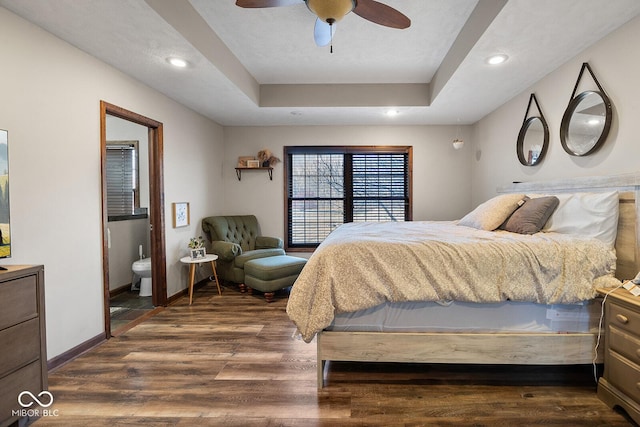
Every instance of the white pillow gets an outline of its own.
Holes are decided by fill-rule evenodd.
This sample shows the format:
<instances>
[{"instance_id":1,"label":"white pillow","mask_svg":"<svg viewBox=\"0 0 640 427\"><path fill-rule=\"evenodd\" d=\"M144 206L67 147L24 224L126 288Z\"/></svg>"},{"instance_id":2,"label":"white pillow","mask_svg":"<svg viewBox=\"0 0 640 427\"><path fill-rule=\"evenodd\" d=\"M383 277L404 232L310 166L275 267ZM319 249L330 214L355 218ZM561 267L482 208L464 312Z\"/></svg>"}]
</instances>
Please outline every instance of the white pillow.
<instances>
[{"instance_id":1,"label":"white pillow","mask_svg":"<svg viewBox=\"0 0 640 427\"><path fill-rule=\"evenodd\" d=\"M598 193L578 193L554 194L559 200L559 205L547 222L542 231L584 236L597 238L613 248L616 240L619 211L619 196L617 191Z\"/></svg>"},{"instance_id":2,"label":"white pillow","mask_svg":"<svg viewBox=\"0 0 640 427\"><path fill-rule=\"evenodd\" d=\"M488 200L480 205L461 219L457 224L483 230L490 231L497 229L520 205L525 196L522 194L503 194Z\"/></svg>"}]
</instances>

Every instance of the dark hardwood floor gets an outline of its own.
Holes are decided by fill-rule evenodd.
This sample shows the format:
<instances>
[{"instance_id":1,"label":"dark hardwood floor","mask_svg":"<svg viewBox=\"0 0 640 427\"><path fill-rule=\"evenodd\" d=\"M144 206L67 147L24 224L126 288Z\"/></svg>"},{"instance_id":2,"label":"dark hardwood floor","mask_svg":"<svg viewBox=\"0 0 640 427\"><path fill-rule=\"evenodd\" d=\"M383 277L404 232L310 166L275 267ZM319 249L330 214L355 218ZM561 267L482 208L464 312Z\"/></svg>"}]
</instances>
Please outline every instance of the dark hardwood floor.
<instances>
[{"instance_id":1,"label":"dark hardwood floor","mask_svg":"<svg viewBox=\"0 0 640 427\"><path fill-rule=\"evenodd\" d=\"M114 426L137 425L160 426L456 426L464 425L483 426L626 426L631 424L624 415L610 409L597 398L591 367L524 367L331 363L328 372L328 384L321 392L316 389L315 344L306 344L295 336L295 330L285 313L286 295L276 295L276 301L268 305L260 295L240 294L236 288L224 287L222 297L210 283L195 292L192 307L185 297L138 325L52 372L49 381L55 404L48 409L52 415L38 419L34 426Z\"/></svg>"}]
</instances>

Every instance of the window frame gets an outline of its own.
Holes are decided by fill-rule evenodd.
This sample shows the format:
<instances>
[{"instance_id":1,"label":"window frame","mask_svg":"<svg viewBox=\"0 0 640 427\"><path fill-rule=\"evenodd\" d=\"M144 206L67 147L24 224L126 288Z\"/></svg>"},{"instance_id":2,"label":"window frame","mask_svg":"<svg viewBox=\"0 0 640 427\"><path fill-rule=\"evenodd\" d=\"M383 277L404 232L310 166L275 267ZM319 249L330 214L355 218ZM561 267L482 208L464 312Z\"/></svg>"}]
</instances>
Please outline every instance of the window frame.
<instances>
[{"instance_id":1,"label":"window frame","mask_svg":"<svg viewBox=\"0 0 640 427\"><path fill-rule=\"evenodd\" d=\"M284 243L285 249L297 252L313 252L318 245L290 245L290 236L291 232L289 228L291 213L289 209L291 199L289 186L291 166L290 155L299 154L340 154L344 155L365 154L402 154L407 156L405 182L406 182L405 221L412 221L413 213L413 146L394 146L284 146L284 177L283 181L284 189ZM352 165L345 157L344 168L344 186L345 216L351 215L353 218L353 208Z\"/></svg>"}]
</instances>

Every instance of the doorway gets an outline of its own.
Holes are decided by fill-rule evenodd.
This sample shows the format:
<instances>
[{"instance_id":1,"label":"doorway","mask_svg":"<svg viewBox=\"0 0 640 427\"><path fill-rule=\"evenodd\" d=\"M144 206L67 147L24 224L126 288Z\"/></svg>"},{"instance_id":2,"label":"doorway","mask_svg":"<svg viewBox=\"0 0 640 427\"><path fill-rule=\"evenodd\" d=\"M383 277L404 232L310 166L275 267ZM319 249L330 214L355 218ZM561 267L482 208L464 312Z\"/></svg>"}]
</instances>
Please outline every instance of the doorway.
<instances>
[{"instance_id":1,"label":"doorway","mask_svg":"<svg viewBox=\"0 0 640 427\"><path fill-rule=\"evenodd\" d=\"M109 231L109 218L107 198L107 119L112 116L147 128L147 141L138 141L142 144L148 144L148 191L149 205L147 214L149 226L148 255L151 259L152 304L156 307L166 306L167 302L166 269L166 261L163 186L163 124L154 120L106 102L100 101L101 115L100 119L101 127L102 212L103 234L103 273L105 336L108 340L112 335L110 300L111 294L110 290L109 253L110 240Z\"/></svg>"}]
</instances>

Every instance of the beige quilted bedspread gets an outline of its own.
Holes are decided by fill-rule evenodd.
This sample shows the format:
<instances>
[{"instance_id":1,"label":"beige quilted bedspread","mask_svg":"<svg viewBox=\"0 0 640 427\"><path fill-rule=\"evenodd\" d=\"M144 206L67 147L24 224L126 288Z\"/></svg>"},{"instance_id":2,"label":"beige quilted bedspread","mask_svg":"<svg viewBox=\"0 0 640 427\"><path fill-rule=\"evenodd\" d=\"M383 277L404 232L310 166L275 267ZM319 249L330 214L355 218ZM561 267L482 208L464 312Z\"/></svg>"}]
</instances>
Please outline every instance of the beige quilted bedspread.
<instances>
[{"instance_id":1,"label":"beige quilted bedspread","mask_svg":"<svg viewBox=\"0 0 640 427\"><path fill-rule=\"evenodd\" d=\"M366 309L385 302L453 300L471 302L527 301L548 304L577 302L592 299L595 295L595 287L615 287L619 282L614 277L616 260L614 251L596 239L585 239L554 233L523 235L501 231L488 232L458 225L454 222L417 221L386 223L351 223L340 226L330 234L312 255L292 288L286 311L306 342L311 341L315 334L331 324L335 314Z\"/></svg>"}]
</instances>

